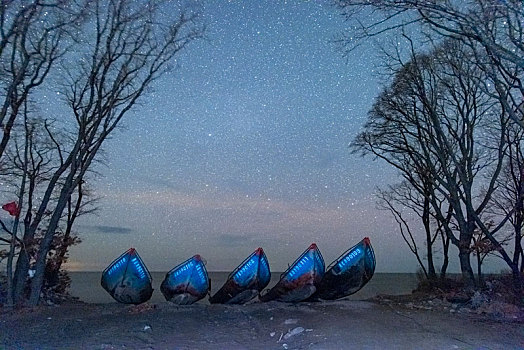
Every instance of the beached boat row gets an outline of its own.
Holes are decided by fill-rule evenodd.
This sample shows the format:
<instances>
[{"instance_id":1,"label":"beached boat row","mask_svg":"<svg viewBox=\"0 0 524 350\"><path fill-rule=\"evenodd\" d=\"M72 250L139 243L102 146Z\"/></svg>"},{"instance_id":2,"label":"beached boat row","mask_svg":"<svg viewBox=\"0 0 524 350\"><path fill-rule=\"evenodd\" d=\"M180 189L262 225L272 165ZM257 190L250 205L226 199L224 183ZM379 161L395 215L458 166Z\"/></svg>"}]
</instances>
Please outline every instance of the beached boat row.
<instances>
[{"instance_id":1,"label":"beached boat row","mask_svg":"<svg viewBox=\"0 0 524 350\"><path fill-rule=\"evenodd\" d=\"M289 267L281 276L277 284L272 288L263 292L270 282L271 274L268 260L262 248L258 248L230 273L226 282L216 293L209 298L210 303L243 304L257 297L263 302L269 301L298 302L308 300L332 300L345 297L357 292L372 278L376 265L374 253L369 238L366 237L330 264L326 270L323 258L316 244L311 244ZM151 275L135 249L131 248L115 260L103 271L101 282L103 288L118 302L129 304L140 304L150 299L153 292ZM160 289L166 300L181 305L188 305L202 299L210 293L211 282L203 261L198 254L176 266L166 274Z\"/></svg>"}]
</instances>

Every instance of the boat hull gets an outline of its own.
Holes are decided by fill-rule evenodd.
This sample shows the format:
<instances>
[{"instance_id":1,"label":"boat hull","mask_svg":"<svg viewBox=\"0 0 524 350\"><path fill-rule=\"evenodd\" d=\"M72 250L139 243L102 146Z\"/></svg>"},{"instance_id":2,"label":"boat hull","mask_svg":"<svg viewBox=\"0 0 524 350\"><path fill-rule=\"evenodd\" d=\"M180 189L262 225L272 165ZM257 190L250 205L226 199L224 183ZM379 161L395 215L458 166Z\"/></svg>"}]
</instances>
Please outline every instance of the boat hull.
<instances>
[{"instance_id":1,"label":"boat hull","mask_svg":"<svg viewBox=\"0 0 524 350\"><path fill-rule=\"evenodd\" d=\"M367 284L371 279L374 273L376 263L374 253L369 238L366 237L360 242L348 250L332 263L325 274L319 286L318 290L313 297L326 300L333 300L345 297L355 293Z\"/></svg>"},{"instance_id":2,"label":"boat hull","mask_svg":"<svg viewBox=\"0 0 524 350\"><path fill-rule=\"evenodd\" d=\"M247 258L229 275L227 280L223 286L209 299L212 304L218 303L229 304L243 304L255 298L269 283L271 275L267 258L261 247L259 248Z\"/></svg>"},{"instance_id":3,"label":"boat hull","mask_svg":"<svg viewBox=\"0 0 524 350\"><path fill-rule=\"evenodd\" d=\"M178 265L166 274L165 278L162 283L160 289L166 300L179 305L189 305L203 298L209 293L210 285L210 281L204 263L199 255L196 255L191 258Z\"/></svg>"},{"instance_id":4,"label":"boat hull","mask_svg":"<svg viewBox=\"0 0 524 350\"><path fill-rule=\"evenodd\" d=\"M260 300L265 302L267 301L298 302L306 300L313 295L316 291L324 274L325 268L324 261L316 245L312 244L281 276L281 278L277 284L265 294L260 296Z\"/></svg>"},{"instance_id":5,"label":"boat hull","mask_svg":"<svg viewBox=\"0 0 524 350\"><path fill-rule=\"evenodd\" d=\"M131 248L112 262L102 273L101 284L104 289L118 302L126 304L140 304L150 299L153 292L152 283L152 279L145 265L134 248Z\"/></svg>"}]
</instances>

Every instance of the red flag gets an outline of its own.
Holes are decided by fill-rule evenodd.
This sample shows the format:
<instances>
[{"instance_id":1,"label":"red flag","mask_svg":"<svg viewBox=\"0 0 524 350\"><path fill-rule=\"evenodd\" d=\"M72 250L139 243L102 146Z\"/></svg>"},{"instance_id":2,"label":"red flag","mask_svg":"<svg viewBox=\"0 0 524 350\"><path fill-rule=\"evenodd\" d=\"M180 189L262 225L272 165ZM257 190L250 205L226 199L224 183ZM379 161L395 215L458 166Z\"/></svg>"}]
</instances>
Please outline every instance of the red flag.
<instances>
[{"instance_id":1,"label":"red flag","mask_svg":"<svg viewBox=\"0 0 524 350\"><path fill-rule=\"evenodd\" d=\"M7 211L12 216L18 217L20 213L20 209L17 204L16 202L9 202L11 203L7 203L2 206L2 209Z\"/></svg>"}]
</instances>

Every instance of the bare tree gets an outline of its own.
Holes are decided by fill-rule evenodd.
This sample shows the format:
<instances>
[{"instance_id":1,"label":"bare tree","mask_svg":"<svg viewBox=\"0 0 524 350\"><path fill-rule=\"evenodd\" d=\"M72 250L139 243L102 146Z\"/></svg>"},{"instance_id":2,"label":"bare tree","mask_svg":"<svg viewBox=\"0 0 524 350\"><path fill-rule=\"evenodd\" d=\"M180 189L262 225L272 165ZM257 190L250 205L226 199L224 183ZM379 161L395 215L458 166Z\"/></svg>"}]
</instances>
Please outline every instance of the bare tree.
<instances>
[{"instance_id":1,"label":"bare tree","mask_svg":"<svg viewBox=\"0 0 524 350\"><path fill-rule=\"evenodd\" d=\"M5 149L4 157L0 160L1 170L0 175L2 182L19 191L18 203L24 229L23 239L19 240L17 236L17 230L12 231L12 238L17 240L16 251L11 248L10 259L18 255L17 261L24 260L31 261L31 248L33 242L26 236L25 232L31 221L33 210L33 204L41 194L41 188L46 185L50 175L57 167L57 157L52 140L47 134L45 124L48 122L37 118L29 118L27 109L24 109L24 118L23 133L14 133L14 141ZM10 275L11 267L8 260L7 273L9 277L8 282L12 287L8 293L11 298L15 299L17 285L22 291L26 281L25 275L20 278L15 274L11 281ZM44 221L48 218L48 213L45 214Z\"/></svg>"},{"instance_id":2,"label":"bare tree","mask_svg":"<svg viewBox=\"0 0 524 350\"><path fill-rule=\"evenodd\" d=\"M387 190L379 190L377 192L379 209L388 210L393 216L399 227L400 232L403 239L408 246L410 250L415 256L424 274L426 279L432 281L436 279L436 274L433 256L433 245L438 235L438 231L433 232L430 227L430 205L429 200L423 197L408 181L405 180L397 185L390 185ZM426 238L425 242L426 250L427 267L423 262L423 258L418 247L417 240L414 233L409 219L407 219L404 210L408 210L410 214L415 214L417 218L421 220L423 224Z\"/></svg>"},{"instance_id":3,"label":"bare tree","mask_svg":"<svg viewBox=\"0 0 524 350\"><path fill-rule=\"evenodd\" d=\"M468 285L475 284L470 261L470 246L474 231L478 226L493 243L513 270L508 255L494 236L506 219L491 231L482 224L480 216L488 204L496 187L496 181L501 170L506 147L505 134L508 123L504 107L497 104L481 87L486 73L470 60L471 50L459 42L449 41L436 48L428 55L412 53L411 60L406 63L400 62L400 68L391 88L386 90L379 98L381 104L379 111L376 104L370 115L370 120L359 137L360 143L367 150L393 164L404 173L415 173L403 163L391 162L402 157L408 157L424 164L439 194L443 196L452 209L453 220L458 225L459 237L455 236L451 227L443 227L452 243L458 247L463 277ZM446 222L446 214L442 212L440 204L430 197L435 216L441 224ZM479 189L481 184L487 184L481 196Z\"/></svg>"},{"instance_id":4,"label":"bare tree","mask_svg":"<svg viewBox=\"0 0 524 350\"><path fill-rule=\"evenodd\" d=\"M440 235L442 244L443 261L441 267L440 274L440 278L443 279L447 277L447 271L449 264L449 249L451 240L451 236L448 232L452 218L453 210L449 203L447 205L446 215L442 215L441 218L440 213L444 213L444 209L441 207L444 205L444 201L441 201L440 208L434 211L439 214L433 214L435 218L436 228L436 232ZM433 205L439 205L437 201L433 201Z\"/></svg>"},{"instance_id":5,"label":"bare tree","mask_svg":"<svg viewBox=\"0 0 524 350\"><path fill-rule=\"evenodd\" d=\"M524 273L524 254L522 244L522 231L524 227L524 151L522 147L524 132L522 128L515 126L509 126L507 133L507 138L508 148L506 161L502 170L501 175L497 182L498 190L493 197L492 202L488 208L489 213L495 216L502 217L508 217L512 228L513 248L513 262L517 267L520 263L520 271Z\"/></svg>"},{"instance_id":6,"label":"bare tree","mask_svg":"<svg viewBox=\"0 0 524 350\"><path fill-rule=\"evenodd\" d=\"M74 225L78 217L95 213L98 209L97 205L99 198L94 196L87 187L87 184L82 181L78 185L74 193L68 199L66 208L63 214L62 224L58 226L54 236L54 240L51 244L45 271L45 290L56 289L55 292L59 292L64 293L66 285L60 280L64 278L65 273L61 270L62 266L68 259L69 248L73 245L81 243L81 240L76 233L74 229Z\"/></svg>"},{"instance_id":7,"label":"bare tree","mask_svg":"<svg viewBox=\"0 0 524 350\"><path fill-rule=\"evenodd\" d=\"M31 280L31 288L28 305L38 304L45 275L48 254L55 238L60 221L74 191L78 189L99 153L104 142L119 124L122 119L137 103L156 79L171 69L174 57L192 41L203 36L203 27L199 24L197 14L189 9L175 9L173 4L155 1L140 3L129 0L90 1L89 15L91 19L78 43L74 66L67 70L67 79L62 88L76 126L71 132L71 143L65 145L55 142L60 162L49 178L46 188L38 203L24 234L24 242L33 243L36 234L41 231L42 238L37 247L34 276ZM23 301L23 283L30 267L26 254L19 254L15 275L15 299L19 302ZM49 220L44 225L43 218L49 214Z\"/></svg>"},{"instance_id":8,"label":"bare tree","mask_svg":"<svg viewBox=\"0 0 524 350\"><path fill-rule=\"evenodd\" d=\"M479 286L484 286L484 279L482 270L482 266L484 261L487 256L491 255L499 257L498 252L501 246L505 246L511 239L512 235L506 235L502 238L498 238L499 245L497 246L493 244L491 240L487 237L481 229L475 229L472 239L472 243L470 248L477 261L477 274L478 278ZM486 221L485 225L488 229L492 230L496 223L490 219Z\"/></svg>"},{"instance_id":9,"label":"bare tree","mask_svg":"<svg viewBox=\"0 0 524 350\"><path fill-rule=\"evenodd\" d=\"M7 303L8 307L14 307L13 288L13 279L12 275L13 271L13 262L15 255L15 249L16 247L20 212L24 199L27 176L27 170L29 154L29 150L31 149L33 131L32 126L28 121L27 110L27 103L24 103L24 133L25 137L24 144L23 159L19 159L23 162L21 181L18 193L17 204L18 208L18 212L15 217L11 233L7 264L7 272L6 276L7 280Z\"/></svg>"},{"instance_id":10,"label":"bare tree","mask_svg":"<svg viewBox=\"0 0 524 350\"><path fill-rule=\"evenodd\" d=\"M437 278L433 260L433 247L436 237L436 233L442 233L445 228L449 229L450 215L436 216L432 209L432 205L442 207L443 199L438 188L439 184L436 179L443 175L441 167L448 166L451 161L444 154L439 162L434 154L425 151L421 143L429 144L432 136L423 128L420 119L423 112L418 105L417 98L413 93L409 81L416 62L404 62L397 53L389 58L398 62L388 64L388 69L394 77L391 86L385 89L377 98L369 113L369 117L363 131L356 138L352 145L354 152L359 152L363 155L372 154L382 159L397 169L405 180L402 185L390 187L389 191L379 191L379 198L386 208L392 212L401 226L412 236L406 222L399 216L401 212L400 207L407 207L420 218L424 228L426 251L428 262L427 270L423 268L425 274L431 280ZM448 260L449 239L452 235L439 235L443 240L444 265L442 271L445 276ZM412 237L408 243L412 252L419 256ZM435 220L437 229L433 230L430 222ZM428 61L429 58L417 57Z\"/></svg>"},{"instance_id":11,"label":"bare tree","mask_svg":"<svg viewBox=\"0 0 524 350\"><path fill-rule=\"evenodd\" d=\"M16 0L12 1L1 1L0 6L0 124L3 132L0 144L0 158L1 158L11 137L11 132L22 106L26 102L32 91L43 83L58 60L63 56L67 49L66 40L68 34L84 16L84 6L76 2L60 0L56 1L38 0L29 1Z\"/></svg>"},{"instance_id":12,"label":"bare tree","mask_svg":"<svg viewBox=\"0 0 524 350\"><path fill-rule=\"evenodd\" d=\"M335 2L341 11L356 24L345 42L350 49L364 39L397 29L407 31L406 27L417 26L415 29L424 31L429 42L451 39L469 47L470 53L478 68L484 72L486 84L481 84L486 94L497 98L505 114L520 127L524 127L524 109L520 107L524 98L524 92L522 80L524 76L524 5L521 0L495 1L490 0L456 1L409 0L390 1L386 0L367 1L355 0L337 0ZM477 210L468 208L471 220L469 232L475 226L479 227L496 247L497 241L483 222ZM516 266L503 249L498 250L512 271L517 288L521 288L522 278ZM379 17L369 22L359 21L357 14L368 11ZM500 224L494 231L500 230ZM496 188L489 186L492 190Z\"/></svg>"},{"instance_id":13,"label":"bare tree","mask_svg":"<svg viewBox=\"0 0 524 350\"><path fill-rule=\"evenodd\" d=\"M413 29L427 29L428 38L437 40L449 38L460 41L469 47L479 66L486 71L495 88L494 94L500 101L513 121L524 127L524 111L517 108L524 100L524 86L522 80L524 76L524 5L521 0L494 1L490 0L454 1L412 0L372 0L333 0L344 15L353 20L353 27L342 40L350 49L360 44L362 40L380 35L395 29L419 26ZM361 21L358 15L371 13L376 17L365 16L366 19L375 18L370 21Z\"/></svg>"},{"instance_id":14,"label":"bare tree","mask_svg":"<svg viewBox=\"0 0 524 350\"><path fill-rule=\"evenodd\" d=\"M48 120L43 120L39 118L30 118L26 103L23 114L25 122L21 125L23 132L15 133L12 141L5 151L4 156L0 161L0 181L4 184L4 188L12 188L11 192L16 192L18 212L14 219L13 228L9 229L1 222L2 226L10 239L10 247L7 257L7 298L9 307L13 305L14 286L19 282L24 287L26 280L25 276L19 281L11 277L13 259L21 253L29 261L33 261L36 253L33 248L39 241L38 235L33 241L27 240L26 236L21 240L17 237L19 222L23 223L24 232L31 222L33 204L42 193L42 189L47 185L51 174L55 171L59 162L55 141L60 140L64 146L68 139L56 132L51 134ZM80 184L78 193L73 210L70 205L72 213L68 210L68 215L62 217L58 231L62 239L54 244L53 261L65 259L67 248L72 244L76 244L79 240L71 236L72 224L78 215L91 212L94 199L90 195L86 201ZM49 213L45 213L43 221L44 225L49 218ZM10 197L16 193L5 192ZM59 270L61 264L55 264ZM69 201L73 200L72 196Z\"/></svg>"}]
</instances>

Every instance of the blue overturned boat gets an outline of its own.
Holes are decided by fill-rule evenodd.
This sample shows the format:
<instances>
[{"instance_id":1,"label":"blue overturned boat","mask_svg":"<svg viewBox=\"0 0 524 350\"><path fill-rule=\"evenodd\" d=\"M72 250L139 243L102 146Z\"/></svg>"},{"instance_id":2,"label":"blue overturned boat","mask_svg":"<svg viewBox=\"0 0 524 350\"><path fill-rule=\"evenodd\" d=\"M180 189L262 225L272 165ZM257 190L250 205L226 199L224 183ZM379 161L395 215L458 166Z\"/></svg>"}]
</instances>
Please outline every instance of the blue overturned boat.
<instances>
[{"instance_id":1,"label":"blue overturned boat","mask_svg":"<svg viewBox=\"0 0 524 350\"><path fill-rule=\"evenodd\" d=\"M278 283L266 293L260 296L260 301L271 301L273 300L287 302L298 302L306 300L315 293L325 272L325 265L321 253L314 242L295 261L282 275Z\"/></svg>"},{"instance_id":2,"label":"blue overturned boat","mask_svg":"<svg viewBox=\"0 0 524 350\"><path fill-rule=\"evenodd\" d=\"M262 248L258 248L249 256L229 275L227 280L223 286L209 299L210 303L241 304L245 303L256 297L270 282L271 274L267 258Z\"/></svg>"},{"instance_id":3,"label":"blue overturned boat","mask_svg":"<svg viewBox=\"0 0 524 350\"><path fill-rule=\"evenodd\" d=\"M178 265L166 274L165 278L161 284L160 289L166 300L179 305L189 305L203 298L209 293L210 287L210 280L204 263L200 255L196 255L191 258Z\"/></svg>"},{"instance_id":4,"label":"blue overturned boat","mask_svg":"<svg viewBox=\"0 0 524 350\"><path fill-rule=\"evenodd\" d=\"M317 291L312 297L316 299L332 300L345 297L355 293L370 281L374 273L376 264L374 252L368 236L357 244L346 251L337 259L331 263L321 282Z\"/></svg>"},{"instance_id":5,"label":"blue overturned boat","mask_svg":"<svg viewBox=\"0 0 524 350\"><path fill-rule=\"evenodd\" d=\"M153 292L151 275L135 249L131 248L124 253L110 264L102 273L101 284L104 289L118 302L128 304L140 304L150 299Z\"/></svg>"}]
</instances>

